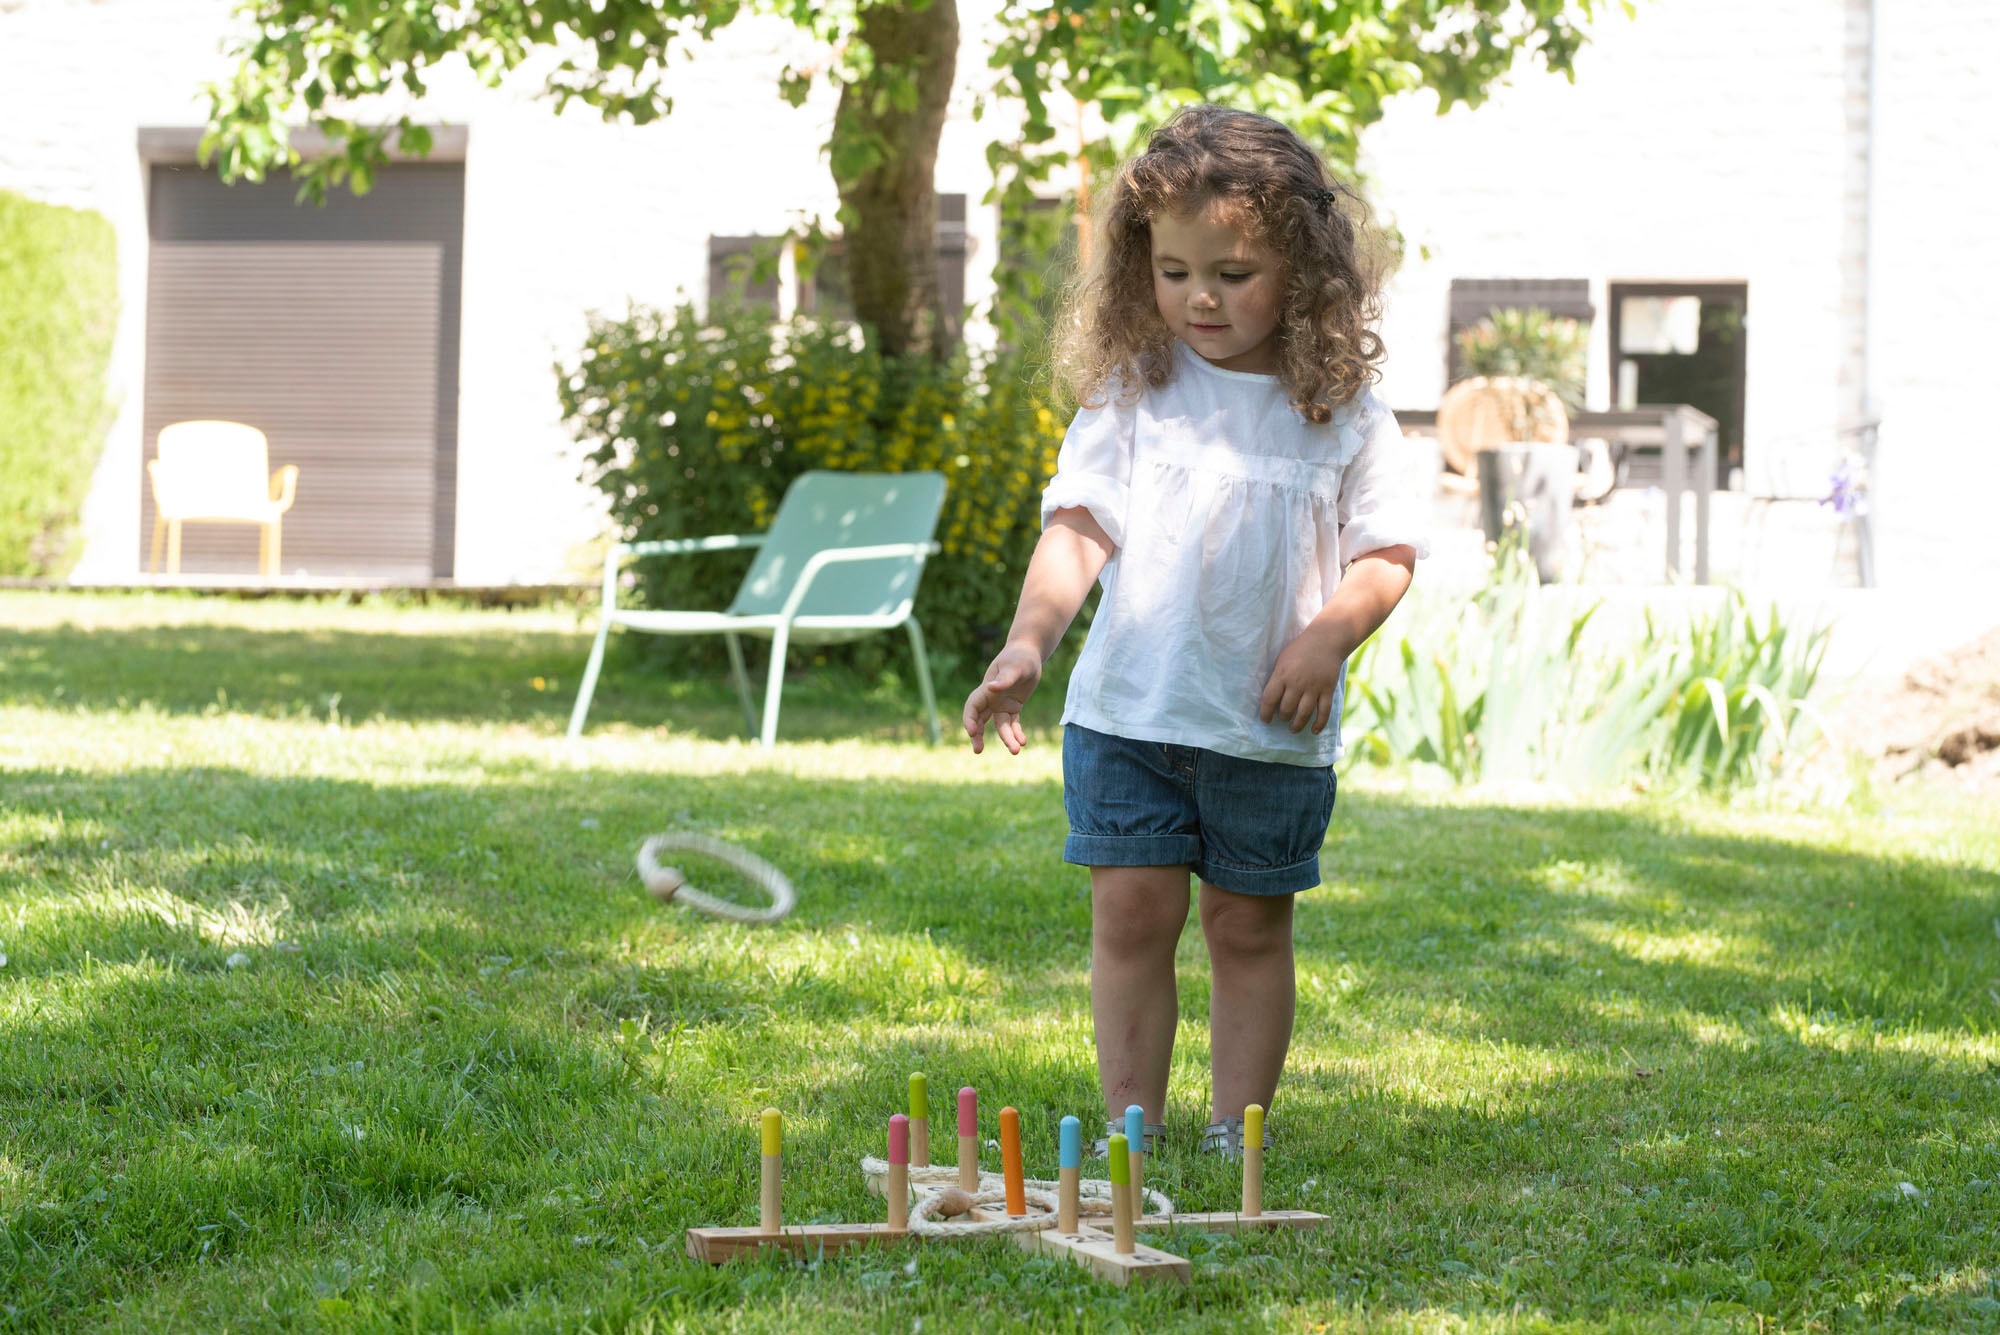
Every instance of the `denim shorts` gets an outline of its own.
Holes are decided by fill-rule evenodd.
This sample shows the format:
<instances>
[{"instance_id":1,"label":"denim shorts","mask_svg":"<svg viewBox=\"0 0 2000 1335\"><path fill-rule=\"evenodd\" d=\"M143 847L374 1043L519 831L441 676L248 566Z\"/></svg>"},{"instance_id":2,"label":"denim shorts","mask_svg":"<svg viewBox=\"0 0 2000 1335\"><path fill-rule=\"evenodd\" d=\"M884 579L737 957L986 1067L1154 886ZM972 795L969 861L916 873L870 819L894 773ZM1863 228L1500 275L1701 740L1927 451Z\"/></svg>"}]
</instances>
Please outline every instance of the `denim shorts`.
<instances>
[{"instance_id":1,"label":"denim shorts","mask_svg":"<svg viewBox=\"0 0 2000 1335\"><path fill-rule=\"evenodd\" d=\"M1292 894L1320 884L1319 854L1334 806L1337 786L1333 769L1240 759L1195 747L1127 739L1068 724L1063 731L1064 803L1070 826L1063 860L1087 866L1189 866L1199 878L1224 890L1251 895Z\"/></svg>"}]
</instances>

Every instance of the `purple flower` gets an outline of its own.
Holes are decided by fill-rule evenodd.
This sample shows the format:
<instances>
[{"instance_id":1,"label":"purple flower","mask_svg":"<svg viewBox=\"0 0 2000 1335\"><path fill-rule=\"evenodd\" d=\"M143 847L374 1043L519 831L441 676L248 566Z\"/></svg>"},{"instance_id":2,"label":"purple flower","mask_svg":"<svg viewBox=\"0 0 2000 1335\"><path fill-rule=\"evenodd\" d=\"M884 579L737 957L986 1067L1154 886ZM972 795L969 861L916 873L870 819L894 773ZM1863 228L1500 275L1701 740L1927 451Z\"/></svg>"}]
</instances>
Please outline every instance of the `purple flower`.
<instances>
[{"instance_id":1,"label":"purple flower","mask_svg":"<svg viewBox=\"0 0 2000 1335\"><path fill-rule=\"evenodd\" d=\"M1845 454L1839 460L1830 476L1830 493L1819 503L1831 506L1836 514L1843 519L1852 518L1866 513L1868 480L1862 461L1852 454Z\"/></svg>"}]
</instances>

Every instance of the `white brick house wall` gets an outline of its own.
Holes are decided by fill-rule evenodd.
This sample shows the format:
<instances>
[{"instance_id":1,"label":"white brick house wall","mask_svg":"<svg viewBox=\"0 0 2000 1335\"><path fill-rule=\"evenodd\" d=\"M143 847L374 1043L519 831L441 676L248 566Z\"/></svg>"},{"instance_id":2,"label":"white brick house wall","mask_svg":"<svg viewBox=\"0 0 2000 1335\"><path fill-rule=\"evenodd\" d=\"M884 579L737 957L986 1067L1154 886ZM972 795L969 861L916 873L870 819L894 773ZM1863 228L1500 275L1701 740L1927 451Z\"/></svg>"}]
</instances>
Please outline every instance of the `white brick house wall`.
<instances>
[{"instance_id":1,"label":"white brick house wall","mask_svg":"<svg viewBox=\"0 0 2000 1335\"><path fill-rule=\"evenodd\" d=\"M1869 337L1884 421L1880 491L1887 532L1884 584L1913 587L1942 582L1983 603L1988 624L2000 617L2000 443L1996 438L1993 384L2000 355L2000 254L2000 99L1992 75L1992 52L2000 48L2000 7L1980 0L1878 0L1876 70L1880 86L1873 280Z\"/></svg>"},{"instance_id":2,"label":"white brick house wall","mask_svg":"<svg viewBox=\"0 0 2000 1335\"><path fill-rule=\"evenodd\" d=\"M1984 442L1991 354L1984 318L2000 310L2000 269L1990 243L2000 224L2000 102L1975 63L2000 40L2000 7L1977 0L1875 0L1876 132L1871 154L1867 136L1867 0L1651 0L1631 19L1602 19L1578 58L1575 85L1524 70L1484 106L1436 117L1434 98L1406 97L1364 138L1365 166L1383 211L1405 231L1410 253L1389 294L1387 394L1393 403L1431 406L1444 386L1446 300L1453 277L1589 277L1602 323L1609 280L1747 281L1749 294L1746 454L1754 485L1762 454L1820 440L1861 413L1869 379L1883 421L1877 505L1880 582L1912 589L1962 573L1975 589L2000 589L2000 529L1988 518L2000 496L2000 450ZM1607 407L1612 393L1607 340L1592 342L1591 404Z\"/></svg>"},{"instance_id":3,"label":"white brick house wall","mask_svg":"<svg viewBox=\"0 0 2000 1335\"><path fill-rule=\"evenodd\" d=\"M1423 95L1400 100L1364 140L1370 187L1411 248L1389 295L1387 396L1399 406L1432 407L1444 385L1447 292L1454 277L1588 277L1603 321L1609 281L1743 281L1750 289L1747 443L1750 467L1785 440L1820 440L1873 396L1883 413L1879 558L1884 583L1917 588L1945 575L1975 588L2000 588L2000 540L1987 516L2000 492L2000 451L1985 441L1986 315L2000 310L2000 268L1989 251L2000 215L2000 107L1974 62L2000 43L2000 5L1972 0L1648 0L1633 19L1603 18L1579 58L1575 85L1526 69L1482 107L1439 117ZM599 526L596 497L575 481L574 449L557 420L551 364L579 344L585 311L702 296L710 234L775 232L803 209L831 213L834 197L819 151L833 107L826 97L797 112L776 98L775 74L802 39L786 25L734 28L678 71L675 115L646 129L607 126L585 108L559 118L528 93L441 87L423 117L469 126L459 429L458 578L468 582L548 579ZM198 125L201 81L227 73L216 48L229 25L230 0L0 0L0 187L104 212L118 228L123 314L113 373L123 404L88 506L83 578L122 579L140 569L138 502L147 240L137 127ZM982 5L964 4L960 84L940 156L938 188L971 197L968 299L987 296L996 242L982 150L993 123L971 122L969 89L983 77ZM1608 403L1612 373L1602 333L1592 344L1591 398Z\"/></svg>"}]
</instances>

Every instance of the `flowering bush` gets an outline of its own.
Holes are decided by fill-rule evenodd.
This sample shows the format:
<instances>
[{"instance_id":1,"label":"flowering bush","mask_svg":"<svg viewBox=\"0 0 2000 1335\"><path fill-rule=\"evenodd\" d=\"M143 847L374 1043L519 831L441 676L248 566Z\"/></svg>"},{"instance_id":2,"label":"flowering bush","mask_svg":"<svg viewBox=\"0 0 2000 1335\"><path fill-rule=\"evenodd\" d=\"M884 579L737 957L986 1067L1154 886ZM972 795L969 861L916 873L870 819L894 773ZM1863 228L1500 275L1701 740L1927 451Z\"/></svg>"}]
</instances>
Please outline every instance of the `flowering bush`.
<instances>
[{"instance_id":1,"label":"flowering bush","mask_svg":"<svg viewBox=\"0 0 2000 1335\"><path fill-rule=\"evenodd\" d=\"M967 662L976 671L1004 631L1040 527L1038 502L1064 432L1041 383L1022 358L885 359L846 329L802 319L773 327L767 313L725 310L706 318L684 305L669 313L635 307L620 319L596 318L574 363L557 367L565 418L586 450L584 476L607 495L618 541L761 531L793 478L810 469L942 472L949 486L937 533L943 550L928 566L916 610L941 672ZM638 562L639 595L649 607L719 608L728 601L748 564L748 554Z\"/></svg>"}]
</instances>

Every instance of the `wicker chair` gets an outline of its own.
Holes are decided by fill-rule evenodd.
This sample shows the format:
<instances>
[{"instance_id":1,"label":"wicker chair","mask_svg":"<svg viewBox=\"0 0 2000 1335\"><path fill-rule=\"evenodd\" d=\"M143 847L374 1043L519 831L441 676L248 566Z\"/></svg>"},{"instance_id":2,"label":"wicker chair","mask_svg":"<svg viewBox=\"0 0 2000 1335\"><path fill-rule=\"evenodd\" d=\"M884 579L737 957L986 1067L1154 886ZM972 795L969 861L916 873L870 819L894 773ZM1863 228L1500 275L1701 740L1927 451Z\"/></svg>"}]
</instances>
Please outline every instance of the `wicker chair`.
<instances>
[{"instance_id":1,"label":"wicker chair","mask_svg":"<svg viewBox=\"0 0 2000 1335\"><path fill-rule=\"evenodd\" d=\"M1436 418L1436 431L1446 465L1468 478L1476 473L1475 458L1479 452L1507 444L1567 444L1570 436L1566 410L1552 389L1537 380L1513 377L1474 377L1453 385L1440 400Z\"/></svg>"}]
</instances>

